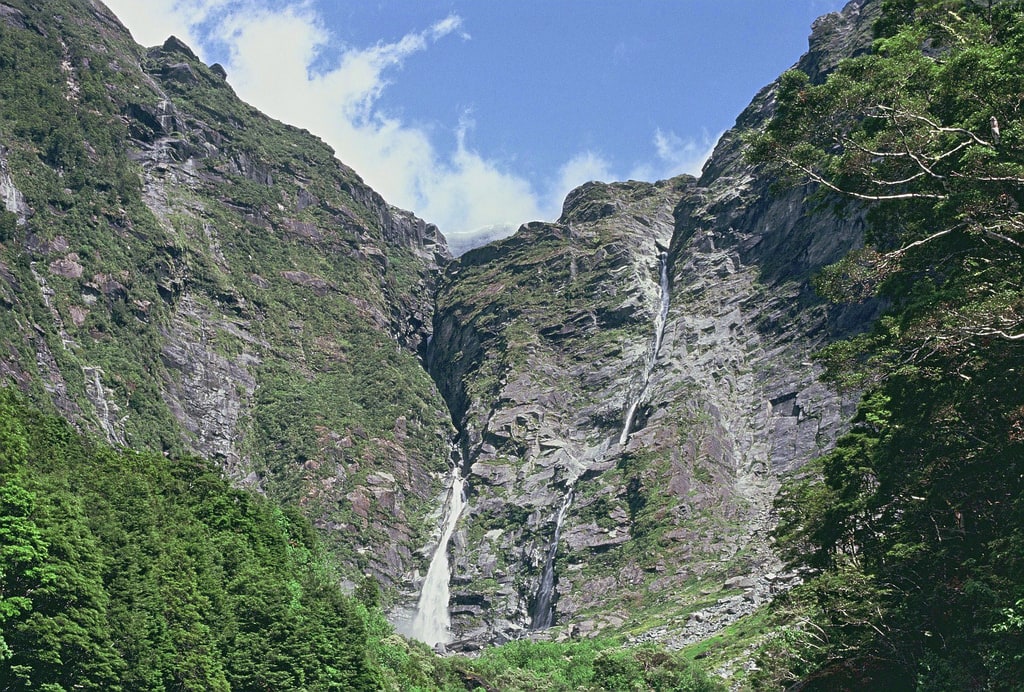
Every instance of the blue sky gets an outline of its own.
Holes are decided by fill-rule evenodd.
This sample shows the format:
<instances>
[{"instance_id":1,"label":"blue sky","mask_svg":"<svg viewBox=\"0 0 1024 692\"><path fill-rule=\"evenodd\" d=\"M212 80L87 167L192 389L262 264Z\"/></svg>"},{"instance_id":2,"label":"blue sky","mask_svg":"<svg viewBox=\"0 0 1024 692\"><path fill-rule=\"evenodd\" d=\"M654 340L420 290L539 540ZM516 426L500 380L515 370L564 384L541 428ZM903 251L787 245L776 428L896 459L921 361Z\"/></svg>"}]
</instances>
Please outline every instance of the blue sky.
<instances>
[{"instance_id":1,"label":"blue sky","mask_svg":"<svg viewBox=\"0 0 1024 692\"><path fill-rule=\"evenodd\" d=\"M268 114L316 133L391 203L412 210L449 234L471 232L485 226L556 218L566 191L588 180L656 179L698 170L715 142L759 89L796 61L806 49L811 23L816 17L843 7L840 0L105 0L142 45L156 45L172 33L187 41L206 62L222 62L238 95Z\"/></svg>"}]
</instances>

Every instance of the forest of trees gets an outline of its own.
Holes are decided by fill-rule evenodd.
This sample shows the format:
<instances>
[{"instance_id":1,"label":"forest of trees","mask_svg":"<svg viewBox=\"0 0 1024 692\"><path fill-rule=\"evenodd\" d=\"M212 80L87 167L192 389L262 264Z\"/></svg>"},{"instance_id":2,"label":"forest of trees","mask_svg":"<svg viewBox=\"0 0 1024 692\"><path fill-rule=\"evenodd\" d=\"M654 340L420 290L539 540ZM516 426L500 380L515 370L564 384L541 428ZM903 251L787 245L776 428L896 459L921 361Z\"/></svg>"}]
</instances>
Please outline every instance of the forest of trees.
<instances>
[{"instance_id":1,"label":"forest of trees","mask_svg":"<svg viewBox=\"0 0 1024 692\"><path fill-rule=\"evenodd\" d=\"M60 419L37 413L9 389L0 393L0 689L196 689L371 689L375 676L367 656L367 606L341 594L320 553L310 524L295 511L279 508L247 492L233 489L210 462L194 458L170 460L158 455L116 451L88 443Z\"/></svg>"},{"instance_id":2,"label":"forest of trees","mask_svg":"<svg viewBox=\"0 0 1024 692\"><path fill-rule=\"evenodd\" d=\"M617 640L556 643L521 642L492 650L478 659L442 658L424 645L404 639L384 619L376 583L369 577L347 595L310 522L299 511L232 487L214 464L198 458L169 459L161 455L117 450L89 441L56 416L43 414L12 389L0 388L0 690L367 690L501 690L652 689L709 692L721 688L684 657L653 645L624 649Z\"/></svg>"},{"instance_id":3,"label":"forest of trees","mask_svg":"<svg viewBox=\"0 0 1024 692\"><path fill-rule=\"evenodd\" d=\"M869 210L867 246L826 270L818 279L818 291L836 302L880 297L890 308L871 332L830 346L820 356L832 384L864 392L852 432L788 486L778 502L782 518L778 534L792 563L820 571L817 579L779 605L808 615L794 640L767 653L791 680L810 675L807 689L838 689L857 680L857 689L1020 689L1024 678L1024 308L1024 3L969 0L886 0L871 53L843 62L823 83L813 84L798 70L785 74L778 93L778 112L768 128L754 139L753 156L786 176L819 184L822 203Z\"/></svg>"}]
</instances>

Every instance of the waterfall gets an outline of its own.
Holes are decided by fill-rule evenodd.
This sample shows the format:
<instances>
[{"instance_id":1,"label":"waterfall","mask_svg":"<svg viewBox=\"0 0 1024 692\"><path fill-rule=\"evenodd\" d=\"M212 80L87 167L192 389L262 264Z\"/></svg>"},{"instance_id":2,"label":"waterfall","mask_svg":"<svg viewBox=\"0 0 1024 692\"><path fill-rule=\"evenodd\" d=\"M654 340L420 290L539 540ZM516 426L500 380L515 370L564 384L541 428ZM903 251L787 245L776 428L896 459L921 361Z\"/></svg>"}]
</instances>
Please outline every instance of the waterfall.
<instances>
[{"instance_id":1,"label":"waterfall","mask_svg":"<svg viewBox=\"0 0 1024 692\"><path fill-rule=\"evenodd\" d=\"M556 517L554 534L546 555L537 592L530 610L530 629L535 630L550 628L554 621L555 565L562 527L573 498L575 477L569 481L565 496ZM659 309L654 321L654 334L653 347L646 361L640 389L628 408L619 441L619 445L624 445L628 440L635 416L646 390L663 341L670 306L669 259L667 251L659 251L659 276L660 292Z\"/></svg>"},{"instance_id":2,"label":"waterfall","mask_svg":"<svg viewBox=\"0 0 1024 692\"><path fill-rule=\"evenodd\" d=\"M637 409L638 408L643 390L641 390L640 394L634 399L629 408L625 417L624 425L619 438L619 445L624 445L628 440L632 427L633 420Z\"/></svg>"},{"instance_id":3,"label":"waterfall","mask_svg":"<svg viewBox=\"0 0 1024 692\"><path fill-rule=\"evenodd\" d=\"M431 560L423 585L409 633L413 637L431 646L451 642L449 603L450 594L449 587L450 573L451 569L448 554L448 546L465 504L464 483L458 464L453 464L451 483L445 504L442 535Z\"/></svg>"},{"instance_id":4,"label":"waterfall","mask_svg":"<svg viewBox=\"0 0 1024 692\"><path fill-rule=\"evenodd\" d=\"M660 309L655 321L655 346L650 361L649 370L651 370L662 345L670 304L670 291L668 269L668 252L659 252L660 275L659 279L660 293Z\"/></svg>"},{"instance_id":5,"label":"waterfall","mask_svg":"<svg viewBox=\"0 0 1024 692\"><path fill-rule=\"evenodd\" d=\"M653 348L646 362L641 386L636 396L628 407L619 441L620 446L626 444L631 433L635 415L645 393L659 352L662 344L670 305L670 292L668 270L668 253L662 250L659 254L660 274L659 278L660 288L660 300L659 311L654 322L654 337Z\"/></svg>"},{"instance_id":6,"label":"waterfall","mask_svg":"<svg viewBox=\"0 0 1024 692\"><path fill-rule=\"evenodd\" d=\"M545 629L553 625L554 615L554 583L555 579L554 566L562 526L571 502L573 492L571 488L567 491L557 515L553 539L548 549L537 593L533 605L530 610L531 619L530 630Z\"/></svg>"}]
</instances>

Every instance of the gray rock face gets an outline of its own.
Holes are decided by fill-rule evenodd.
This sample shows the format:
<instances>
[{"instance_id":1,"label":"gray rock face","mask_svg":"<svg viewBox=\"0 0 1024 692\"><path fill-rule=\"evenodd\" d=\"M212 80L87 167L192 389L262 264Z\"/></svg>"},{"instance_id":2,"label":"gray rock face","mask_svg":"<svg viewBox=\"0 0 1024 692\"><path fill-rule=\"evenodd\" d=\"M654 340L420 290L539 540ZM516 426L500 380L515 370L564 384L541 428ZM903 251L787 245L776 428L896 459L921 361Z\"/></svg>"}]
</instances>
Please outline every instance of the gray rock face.
<instances>
[{"instance_id":1,"label":"gray rock face","mask_svg":"<svg viewBox=\"0 0 1024 692\"><path fill-rule=\"evenodd\" d=\"M135 158L143 170L143 200L167 237L185 236L190 250L171 253L159 282L161 296L171 309L169 324L161 329L162 398L179 425L186 447L219 462L236 481L302 504L349 564L376 575L384 585L403 578L417 563L411 548L424 531L418 520L439 482L428 470L444 463L446 420L435 405L410 427L404 416L371 433L361 426L339 429L322 423L309 432L317 438L303 452L284 449L289 466L274 469L265 459L267 414L259 412L260 399L273 401L276 372L284 358L298 379L348 384L337 372L339 363L388 371L380 365L358 365L379 356L341 345L353 330L370 331L398 342L411 369L430 335L433 285L449 253L436 227L389 205L346 166L332 159L319 171L302 157L318 156L323 144L296 130L273 134L286 139L299 158L289 162L233 141L234 113L202 113L188 108L193 89L231 93L221 73L204 67L185 45L173 37L148 53L145 66L158 100L128 105ZM253 252L239 253L239 220L256 234L281 237L290 261L278 267ZM196 278L191 253L198 250L223 280L212 289ZM354 312L352 322L319 324L317 311ZM413 400L440 402L424 377L421 391L402 392ZM288 395L315 410L324 404L302 396L289 384ZM252 200L235 201L235 190L253 184ZM280 322L287 315L287 331L281 333ZM302 308L283 308L281 299ZM259 271L240 272L240 264ZM382 547L367 551L368 541ZM233 215L225 224L224 207Z\"/></svg>"},{"instance_id":2,"label":"gray rock face","mask_svg":"<svg viewBox=\"0 0 1024 692\"><path fill-rule=\"evenodd\" d=\"M592 184L575 191L557 224L530 224L509 240L468 252L449 269L440 294L430 366L459 425L470 496L461 531L455 541L454 611L458 638L479 639L511 636L524 629L555 528L556 516L566 493L586 478L614 466L621 453L617 440L651 344L652 323L660 301L658 249L668 245L673 227L672 206L692 178L682 178L654 185L644 183ZM611 530L602 522L567 524L563 542L586 550L615 547L628 539L628 526ZM627 518L622 508L611 515L613 522Z\"/></svg>"},{"instance_id":3,"label":"gray rock face","mask_svg":"<svg viewBox=\"0 0 1024 692\"><path fill-rule=\"evenodd\" d=\"M0 197L3 201L4 209L8 212L15 214L17 224L22 225L26 224L27 217L31 214L31 210L25 200L24 196L14 183L11 177L9 165L7 161L5 148L0 145Z\"/></svg>"},{"instance_id":4,"label":"gray rock face","mask_svg":"<svg viewBox=\"0 0 1024 692\"><path fill-rule=\"evenodd\" d=\"M863 218L858 210L823 212L808 198L813 188L773 190L771 178L743 159L742 133L763 125L773 110L774 86L763 90L721 141L699 180L684 178L658 183L587 184L570 194L558 223L525 225L515 236L468 252L450 266L439 290L430 368L460 430L469 501L454 543L453 626L457 639L478 640L521 636L528 629L556 529L560 534L555 561L555 625L574 625L590 632L638 625L648 617L693 605L693 585L734 575L741 589L758 574L779 568L766 540L778 477L831 448L855 405L820 384L810 355L832 340L867 326L877 306L837 309L824 305L810 289L810 276L862 242ZM841 57L863 49L875 8L872 3L852 2L843 13L818 20L803 65L817 79ZM660 304L659 255L667 249L671 299L659 349L655 326ZM725 624L754 606L739 596L736 604L714 609L706 620ZM561 524L558 512L569 492L573 495Z\"/></svg>"},{"instance_id":5,"label":"gray rock face","mask_svg":"<svg viewBox=\"0 0 1024 692\"><path fill-rule=\"evenodd\" d=\"M249 461L242 453L244 437L248 434L246 417L251 408L257 383L253 372L261 361L256 353L267 347L247 333L244 325L211 314L199 303L186 295L178 302L175 317L161 352L162 361L166 367L165 400L184 430L186 443L204 456L218 460L229 475L242 480L252 472ZM220 331L230 332L250 347L232 359L216 351L210 340Z\"/></svg>"}]
</instances>

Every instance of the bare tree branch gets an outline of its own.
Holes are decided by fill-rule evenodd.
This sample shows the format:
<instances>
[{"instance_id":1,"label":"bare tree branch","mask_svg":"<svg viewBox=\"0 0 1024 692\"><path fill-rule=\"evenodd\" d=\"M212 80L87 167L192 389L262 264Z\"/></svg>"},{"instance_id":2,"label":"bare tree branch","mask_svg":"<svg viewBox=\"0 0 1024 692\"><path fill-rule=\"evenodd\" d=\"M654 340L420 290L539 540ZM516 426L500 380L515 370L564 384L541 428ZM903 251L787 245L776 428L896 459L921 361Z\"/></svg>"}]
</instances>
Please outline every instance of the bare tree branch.
<instances>
[{"instance_id":1,"label":"bare tree branch","mask_svg":"<svg viewBox=\"0 0 1024 692\"><path fill-rule=\"evenodd\" d=\"M786 156L783 160L790 165L802 171L812 180L840 194L866 201L887 201L909 199L933 199L940 200L949 198L946 194L912 192L887 195L869 195L849 190L842 189L810 168L795 161Z\"/></svg>"},{"instance_id":2,"label":"bare tree branch","mask_svg":"<svg viewBox=\"0 0 1024 692\"><path fill-rule=\"evenodd\" d=\"M1014 183L1018 185L1024 185L1024 178L1015 176L984 176L966 175L958 172L954 172L951 174L955 177L972 180L986 182L1005 182Z\"/></svg>"},{"instance_id":3,"label":"bare tree branch","mask_svg":"<svg viewBox=\"0 0 1024 692\"><path fill-rule=\"evenodd\" d=\"M962 134L970 138L976 143L990 148L994 146L992 143L979 137L969 130L962 128L942 126L936 122L922 115L897 109L889 106L879 105L875 107L882 111L891 113L896 117L904 117L913 120L917 120L927 124L936 132Z\"/></svg>"},{"instance_id":4,"label":"bare tree branch","mask_svg":"<svg viewBox=\"0 0 1024 692\"><path fill-rule=\"evenodd\" d=\"M909 177L898 180L872 180L872 183L883 186L897 186L911 182L927 174L925 171L921 171Z\"/></svg>"},{"instance_id":5,"label":"bare tree branch","mask_svg":"<svg viewBox=\"0 0 1024 692\"><path fill-rule=\"evenodd\" d=\"M1015 341L1024 341L1024 333L1010 334L1002 330L987 327L985 328L980 328L972 333L976 336L996 336L1006 340Z\"/></svg>"},{"instance_id":6,"label":"bare tree branch","mask_svg":"<svg viewBox=\"0 0 1024 692\"><path fill-rule=\"evenodd\" d=\"M1004 234L997 231L993 228L989 227L982 227L982 231L986 236L1006 242L1013 245L1018 248L1024 250L1024 244Z\"/></svg>"},{"instance_id":7,"label":"bare tree branch","mask_svg":"<svg viewBox=\"0 0 1024 692\"><path fill-rule=\"evenodd\" d=\"M936 173L922 161L920 157L911 150L909 144L905 140L905 146L907 149L907 154L924 172L933 177L939 179L945 179L945 176Z\"/></svg>"},{"instance_id":8,"label":"bare tree branch","mask_svg":"<svg viewBox=\"0 0 1024 692\"><path fill-rule=\"evenodd\" d=\"M884 254L883 257L897 257L916 247L920 246L960 229L960 226L949 228L939 231L919 240L913 242L896 250Z\"/></svg>"},{"instance_id":9,"label":"bare tree branch","mask_svg":"<svg viewBox=\"0 0 1024 692\"><path fill-rule=\"evenodd\" d=\"M935 163L959 151L965 147L973 143L971 140L965 140L958 145L952 149L932 159L932 162Z\"/></svg>"}]
</instances>

